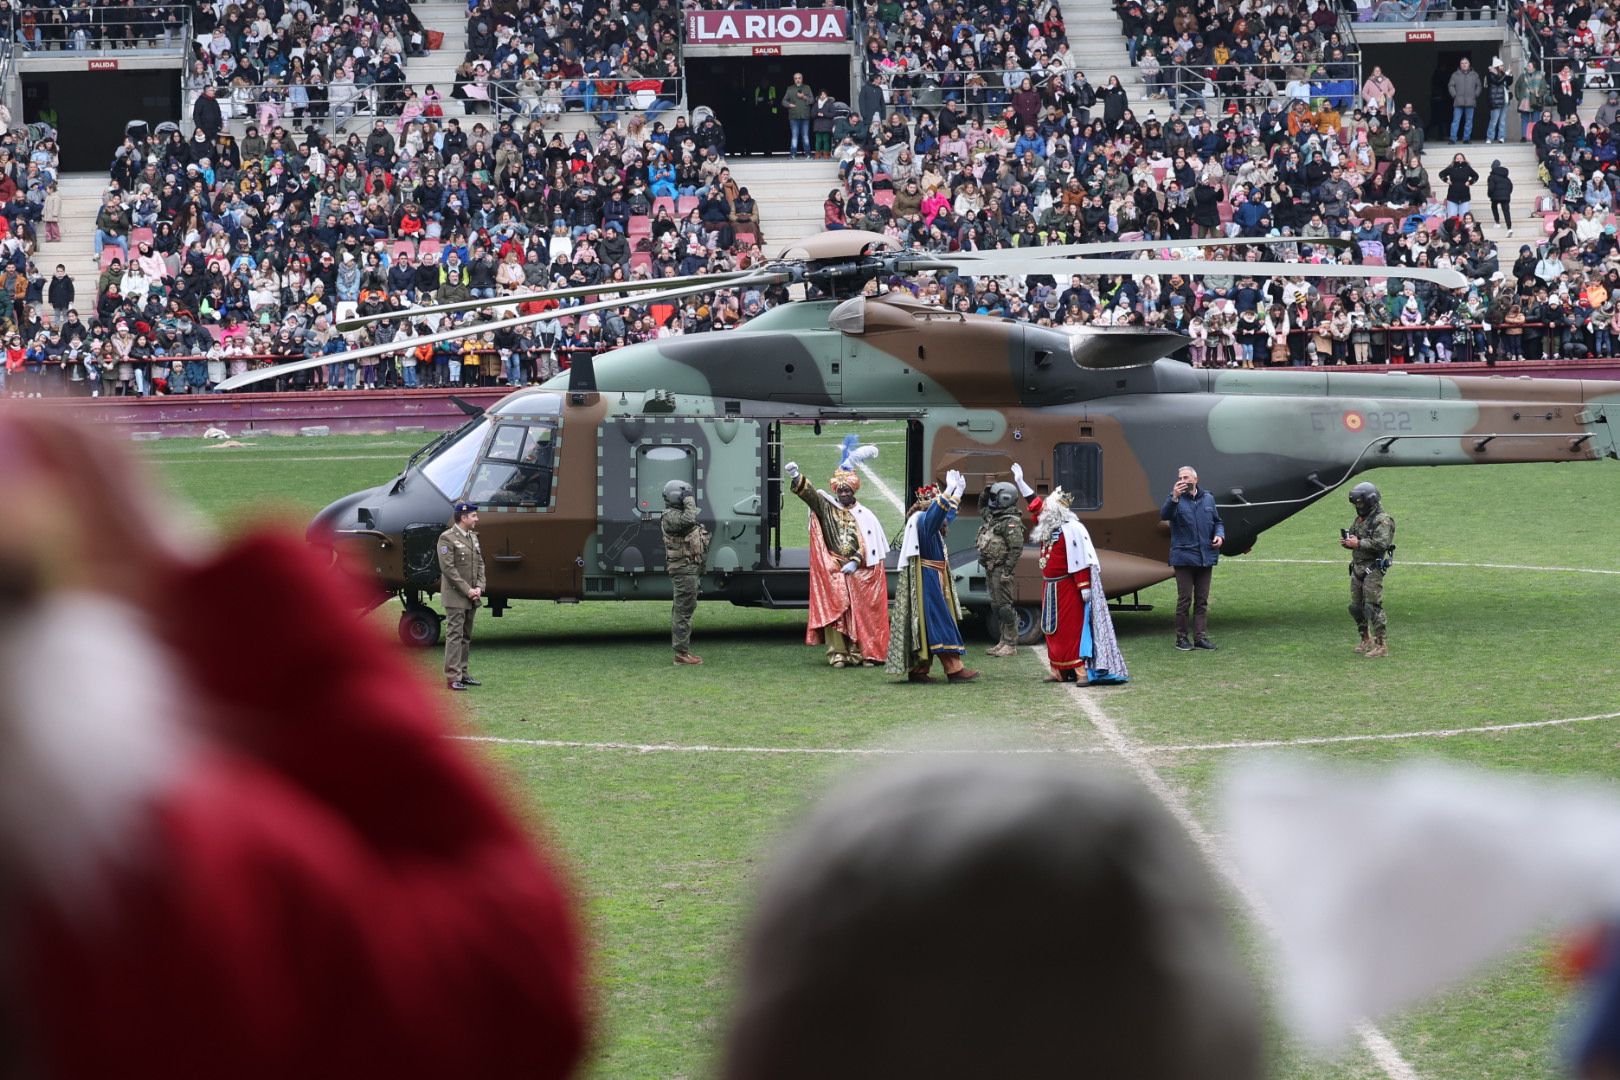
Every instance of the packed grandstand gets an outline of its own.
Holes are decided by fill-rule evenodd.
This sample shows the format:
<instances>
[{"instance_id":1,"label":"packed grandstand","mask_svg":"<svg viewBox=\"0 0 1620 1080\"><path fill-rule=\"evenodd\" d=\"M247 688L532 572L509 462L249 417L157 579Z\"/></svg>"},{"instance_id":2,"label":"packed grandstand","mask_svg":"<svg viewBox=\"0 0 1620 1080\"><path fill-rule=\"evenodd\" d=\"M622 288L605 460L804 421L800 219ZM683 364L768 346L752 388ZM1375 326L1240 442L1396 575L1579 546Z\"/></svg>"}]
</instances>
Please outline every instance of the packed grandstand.
<instances>
[{"instance_id":1,"label":"packed grandstand","mask_svg":"<svg viewBox=\"0 0 1620 1080\"><path fill-rule=\"evenodd\" d=\"M825 227L865 229L932 252L1124 239L1231 236L1231 275L988 279L946 276L893 282L951 308L1068 326L1157 326L1187 334L1189 363L1224 366L1609 356L1619 328L1620 259L1612 216L1620 99L1581 118L1584 85L1616 46L1612 12L1530 10L1534 59L1513 73L1499 63L1462 81L1480 110L1472 135L1532 140L1545 190L1517 193L1492 157L1427 134L1412 89L1361 63L1336 6L1281 0L1246 13L1230 3L1117 2L1123 46L1147 93L1133 100L1116 73L1080 70L1056 4L882 0L857 9L861 92L814 86L782 110L809 129L803 155L837 161L839 181L824 200ZM134 125L116 148L95 229L98 281L45 273L61 212L54 131L44 124L13 128L0 143L0 318L8 322L6 389L9 395L199 393L250 367L412 336L442 325L404 312L428 303L755 266L790 237L763 236L760 205L730 174L725 128L698 102L682 110L677 10L664 0L608 5L481 0L468 11L467 54L444 91L409 84L402 66L438 43L403 0L321 8L270 0L256 8L197 9L188 125ZM528 384L565 369L577 355L664 336L728 330L789 297L781 286L646 304L570 319L565 307L532 326L413 349L368 365L334 364L286 379L282 389ZM1303 264L1299 277L1256 279L1243 274L1243 237L1296 236L1277 256ZM1386 292L1379 265L1454 266L1473 283L1456 293L1419 281ZM1487 204L1526 235L1518 250L1498 250L1479 224ZM1329 260L1366 265L1366 280L1313 284L1307 264ZM333 329L342 317L400 310L402 316L346 336ZM558 131L562 118L588 118L586 129ZM163 33L159 20L118 32Z\"/></svg>"}]
</instances>

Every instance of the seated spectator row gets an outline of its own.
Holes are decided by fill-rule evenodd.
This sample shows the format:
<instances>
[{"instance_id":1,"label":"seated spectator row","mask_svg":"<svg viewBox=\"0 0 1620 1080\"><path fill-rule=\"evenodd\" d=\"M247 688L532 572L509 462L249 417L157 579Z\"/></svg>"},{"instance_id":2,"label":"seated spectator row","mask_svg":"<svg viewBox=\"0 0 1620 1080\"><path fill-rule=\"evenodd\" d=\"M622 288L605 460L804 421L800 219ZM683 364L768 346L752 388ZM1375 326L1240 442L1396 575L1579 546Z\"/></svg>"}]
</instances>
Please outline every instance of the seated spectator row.
<instances>
[{"instance_id":1,"label":"seated spectator row","mask_svg":"<svg viewBox=\"0 0 1620 1080\"><path fill-rule=\"evenodd\" d=\"M117 367L111 390L138 393L160 389L154 367L177 355L195 356L194 368L164 380L161 390L203 390L219 380L206 361L211 351L233 349L230 365L347 348L330 327L350 310L383 311L447 300L498 296L544 288L736 268L760 261L759 206L732 178L724 158L725 132L712 116L693 126L684 115L668 127L632 115L622 131L615 119L597 136L548 134L541 121L485 123L417 114L342 137L249 124L243 140L197 128L188 139L176 132L144 142L131 135L115 155L94 242L103 268L90 327L111 337L125 324L136 340L146 331L156 359ZM579 349L602 348L652 335L731 326L780 298L757 291L574 321L561 318L537 330L514 365L446 363L443 379L540 379ZM375 374L318 371L298 382L327 386L408 383L404 365L391 362ZM405 330L404 321L379 323L380 340L393 340ZM513 355L513 341L495 341L495 355Z\"/></svg>"}]
</instances>

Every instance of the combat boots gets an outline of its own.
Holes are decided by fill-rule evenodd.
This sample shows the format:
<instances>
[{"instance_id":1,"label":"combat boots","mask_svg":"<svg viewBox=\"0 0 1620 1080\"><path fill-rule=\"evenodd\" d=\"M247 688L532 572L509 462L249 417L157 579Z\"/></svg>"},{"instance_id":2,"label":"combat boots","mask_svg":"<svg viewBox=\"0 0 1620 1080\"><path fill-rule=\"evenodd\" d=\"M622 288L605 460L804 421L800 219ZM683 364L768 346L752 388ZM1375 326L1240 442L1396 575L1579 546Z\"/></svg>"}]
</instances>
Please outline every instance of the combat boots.
<instances>
[{"instance_id":1,"label":"combat boots","mask_svg":"<svg viewBox=\"0 0 1620 1080\"><path fill-rule=\"evenodd\" d=\"M1366 651L1364 655L1369 658L1380 658L1389 656L1386 644L1385 638L1383 634L1378 634L1375 639L1373 645Z\"/></svg>"},{"instance_id":2,"label":"combat boots","mask_svg":"<svg viewBox=\"0 0 1620 1080\"><path fill-rule=\"evenodd\" d=\"M1359 655L1364 655L1373 647L1372 639L1369 631L1365 628L1361 628L1360 633L1360 643L1355 647L1354 652Z\"/></svg>"}]
</instances>

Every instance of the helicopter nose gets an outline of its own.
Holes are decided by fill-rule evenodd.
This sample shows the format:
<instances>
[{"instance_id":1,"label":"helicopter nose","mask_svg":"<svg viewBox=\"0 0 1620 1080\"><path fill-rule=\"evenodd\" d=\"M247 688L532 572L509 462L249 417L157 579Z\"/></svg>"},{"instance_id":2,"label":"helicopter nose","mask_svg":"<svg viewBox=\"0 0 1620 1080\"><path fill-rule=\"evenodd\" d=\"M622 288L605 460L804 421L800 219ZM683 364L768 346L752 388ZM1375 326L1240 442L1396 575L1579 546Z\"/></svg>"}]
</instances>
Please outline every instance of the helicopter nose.
<instances>
[{"instance_id":1,"label":"helicopter nose","mask_svg":"<svg viewBox=\"0 0 1620 1080\"><path fill-rule=\"evenodd\" d=\"M366 504L375 493L377 489L367 489L343 497L330 504L317 514L306 529L306 542L328 545L334 532L364 528L374 528L373 511Z\"/></svg>"}]
</instances>

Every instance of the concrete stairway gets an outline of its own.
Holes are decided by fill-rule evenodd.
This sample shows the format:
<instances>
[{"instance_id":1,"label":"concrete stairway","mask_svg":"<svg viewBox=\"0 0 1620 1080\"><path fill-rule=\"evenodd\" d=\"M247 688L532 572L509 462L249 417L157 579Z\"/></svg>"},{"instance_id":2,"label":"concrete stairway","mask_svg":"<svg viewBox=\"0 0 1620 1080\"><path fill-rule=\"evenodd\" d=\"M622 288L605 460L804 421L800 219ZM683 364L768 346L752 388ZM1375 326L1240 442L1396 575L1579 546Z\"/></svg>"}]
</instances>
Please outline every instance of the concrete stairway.
<instances>
[{"instance_id":1,"label":"concrete stairway","mask_svg":"<svg viewBox=\"0 0 1620 1080\"><path fill-rule=\"evenodd\" d=\"M441 32L444 36L442 46L423 57L413 58L407 68L407 75L414 82L431 82L445 99L446 115L455 115L459 104L450 100L449 95L455 84L455 73L466 53L468 11L465 4L456 2L415 3L412 9L428 30Z\"/></svg>"},{"instance_id":2,"label":"concrete stairway","mask_svg":"<svg viewBox=\"0 0 1620 1080\"><path fill-rule=\"evenodd\" d=\"M1148 112L1156 104L1159 120L1165 120L1169 111L1164 104L1148 102L1145 85L1138 69L1130 65L1121 23L1109 0L1060 0L1059 4L1071 53L1075 56L1080 71L1084 73L1092 87L1100 91L1111 75L1117 75L1127 93L1129 106L1140 120L1145 120Z\"/></svg>"},{"instance_id":3,"label":"concrete stairway","mask_svg":"<svg viewBox=\"0 0 1620 1080\"><path fill-rule=\"evenodd\" d=\"M94 224L109 177L100 173L63 174L59 179L59 188L63 198L61 240L56 243L42 241L34 257L35 264L48 280L58 263L63 264L74 281L76 294L75 304L87 322L94 309L99 268L94 252Z\"/></svg>"},{"instance_id":4,"label":"concrete stairway","mask_svg":"<svg viewBox=\"0 0 1620 1080\"><path fill-rule=\"evenodd\" d=\"M766 240L763 250L773 255L800 238L824 231L823 205L829 191L840 185L836 161L776 159L736 159L729 164L732 174L740 186L747 187L760 208L760 223Z\"/></svg>"}]
</instances>

